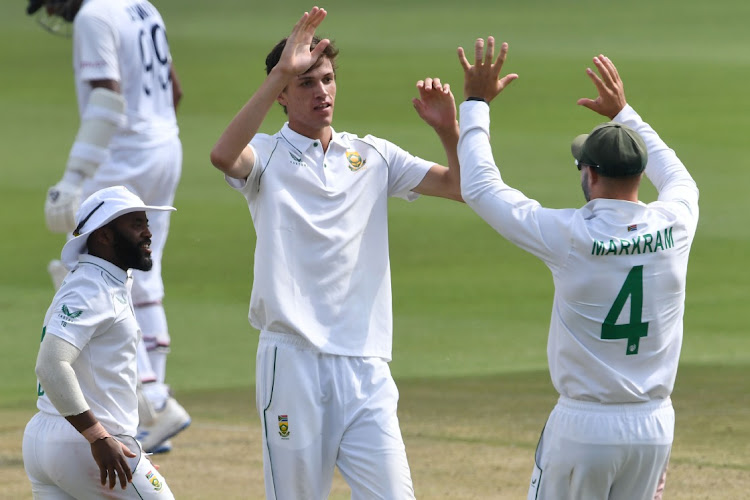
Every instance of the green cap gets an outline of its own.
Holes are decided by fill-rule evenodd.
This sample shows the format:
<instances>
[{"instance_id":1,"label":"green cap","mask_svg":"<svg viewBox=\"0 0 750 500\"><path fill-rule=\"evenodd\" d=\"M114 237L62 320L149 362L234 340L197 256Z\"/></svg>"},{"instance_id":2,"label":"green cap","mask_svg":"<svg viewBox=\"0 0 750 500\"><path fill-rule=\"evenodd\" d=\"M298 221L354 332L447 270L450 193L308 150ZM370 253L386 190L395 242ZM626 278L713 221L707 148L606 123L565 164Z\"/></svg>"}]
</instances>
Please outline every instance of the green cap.
<instances>
[{"instance_id":1,"label":"green cap","mask_svg":"<svg viewBox=\"0 0 750 500\"><path fill-rule=\"evenodd\" d=\"M571 151L578 164L585 164L595 167L601 175L608 177L620 177L637 175L644 171L647 161L647 149L645 143L641 137L635 130L620 123L608 122L597 126L588 134L582 134L575 138L571 146Z\"/></svg>"}]
</instances>

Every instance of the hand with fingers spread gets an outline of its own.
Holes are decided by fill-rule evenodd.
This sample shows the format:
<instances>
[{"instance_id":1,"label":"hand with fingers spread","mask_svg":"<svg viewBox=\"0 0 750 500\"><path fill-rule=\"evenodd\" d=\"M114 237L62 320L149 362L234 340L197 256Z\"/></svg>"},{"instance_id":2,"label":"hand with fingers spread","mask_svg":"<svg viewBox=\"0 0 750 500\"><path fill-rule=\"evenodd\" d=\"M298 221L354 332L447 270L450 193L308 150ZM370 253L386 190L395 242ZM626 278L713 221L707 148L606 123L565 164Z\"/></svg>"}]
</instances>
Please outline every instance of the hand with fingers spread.
<instances>
[{"instance_id":1,"label":"hand with fingers spread","mask_svg":"<svg viewBox=\"0 0 750 500\"><path fill-rule=\"evenodd\" d=\"M609 58L601 54L592 59L598 71L599 75L590 68L586 69L587 74L594 84L598 93L597 99L582 98L577 101L577 103L611 119L613 119L627 104L625 96L623 83L615 66Z\"/></svg>"},{"instance_id":2,"label":"hand with fingers spread","mask_svg":"<svg viewBox=\"0 0 750 500\"><path fill-rule=\"evenodd\" d=\"M450 85L441 83L440 78L427 78L417 82L417 86L419 93L419 97L412 100L415 109L420 117L429 125L439 133L442 131L457 131L458 125L456 118L456 110L454 97L450 89Z\"/></svg>"},{"instance_id":3,"label":"hand with fingers spread","mask_svg":"<svg viewBox=\"0 0 750 500\"><path fill-rule=\"evenodd\" d=\"M487 40L486 52L484 47L485 42L482 38L478 38L475 43L475 64L471 65L466 58L463 48L459 47L458 52L459 60L464 70L464 98L474 97L483 99L488 103L507 87L514 80L519 76L514 73L499 77L502 67L505 62L508 50L508 44L504 41L497 58L493 63L495 40L491 35Z\"/></svg>"},{"instance_id":4,"label":"hand with fingers spread","mask_svg":"<svg viewBox=\"0 0 750 500\"><path fill-rule=\"evenodd\" d=\"M310 12L306 12L295 25L287 40L279 61L276 67L280 71L292 77L304 73L315 64L330 42L328 39L323 39L311 51L311 45L315 31L327 15L327 10L313 6Z\"/></svg>"}]
</instances>

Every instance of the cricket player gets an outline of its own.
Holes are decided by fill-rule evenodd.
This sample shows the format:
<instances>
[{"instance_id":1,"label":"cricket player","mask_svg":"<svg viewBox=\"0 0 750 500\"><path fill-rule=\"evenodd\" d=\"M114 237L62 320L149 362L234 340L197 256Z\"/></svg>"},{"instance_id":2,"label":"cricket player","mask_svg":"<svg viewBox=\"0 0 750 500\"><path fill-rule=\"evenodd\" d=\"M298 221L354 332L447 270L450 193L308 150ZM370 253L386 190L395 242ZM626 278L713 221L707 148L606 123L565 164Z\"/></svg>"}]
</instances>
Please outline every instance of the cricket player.
<instances>
[{"instance_id":1,"label":"cricket player","mask_svg":"<svg viewBox=\"0 0 750 500\"><path fill-rule=\"evenodd\" d=\"M45 206L46 225L52 232L71 233L75 214L81 199L102 188L115 185L125 185L149 204L172 205L181 172L182 150L175 113L175 108L182 94L174 69L162 17L155 7L145 0L29 0L27 12L38 17L39 21L52 32L68 33L72 25L74 78L81 121L62 179L48 190ZM167 451L172 447L168 439L189 425L190 417L183 407L170 395L166 383L166 361L171 341L163 305L164 289L161 272L161 262L169 228L169 212L155 213L150 222L155 234L152 249L153 268L150 272L134 271L133 295L136 317L143 334L138 353L139 376L142 385L139 391L141 418L139 438L148 452ZM48 267L57 288L68 271L61 261L53 260Z\"/></svg>"},{"instance_id":2,"label":"cricket player","mask_svg":"<svg viewBox=\"0 0 750 500\"><path fill-rule=\"evenodd\" d=\"M98 499L102 498L139 499L173 498L171 491L158 470L143 453L135 438L138 422L136 347L140 333L135 316L130 290L132 283L131 270L149 271L153 265L151 247L152 236L146 212L156 213L174 210L171 206L149 206L122 185L98 190L82 203L77 213L74 237L65 244L61 254L62 260L71 270L55 295L45 317L36 369L38 381L38 411L27 424L23 439L23 460L35 499Z\"/></svg>"},{"instance_id":3,"label":"cricket player","mask_svg":"<svg viewBox=\"0 0 750 500\"><path fill-rule=\"evenodd\" d=\"M552 272L555 289L547 351L552 381L560 395L539 440L528 498L544 500L570 499L652 500L668 462L674 431L674 412L670 397L674 385L682 341L685 292L688 257L698 221L698 188L680 160L626 101L623 84L613 63L602 54L593 59L597 71L586 69L599 94L596 99L581 98L578 103L612 120L573 140L572 150L587 203L580 209L548 209L505 184L493 158L489 137L489 103L519 75L499 76L509 48L505 43L494 62L494 39L489 36L485 53L483 39L476 40L474 65L470 64L461 48L458 56L465 73L464 91L467 99L460 107L460 138L458 148L461 167L462 194L467 204L504 237L543 260ZM644 171L659 192L658 200L647 205L638 199L639 185Z\"/></svg>"},{"instance_id":4,"label":"cricket player","mask_svg":"<svg viewBox=\"0 0 750 500\"><path fill-rule=\"evenodd\" d=\"M413 101L418 114L435 129L447 152L449 168L417 158L385 139L333 131L332 124L337 86L335 60L337 51L328 39L319 39L313 35L327 13L315 6L299 20L288 37L277 44L266 59L267 78L226 128L211 152L211 162L225 174L227 181L247 199L257 237L249 321L260 333L256 367L256 403L262 426L265 488L268 499L326 499L337 466L352 490L352 499L377 498L406 499L415 497L397 414L398 392L389 369L392 341L392 312L387 223L387 202L389 195L411 200L422 194L460 200L457 155L458 125L450 87L433 78L418 82L420 98ZM289 120L274 136L257 133L261 124L276 101L284 107ZM447 110L439 114L436 104Z\"/></svg>"}]
</instances>

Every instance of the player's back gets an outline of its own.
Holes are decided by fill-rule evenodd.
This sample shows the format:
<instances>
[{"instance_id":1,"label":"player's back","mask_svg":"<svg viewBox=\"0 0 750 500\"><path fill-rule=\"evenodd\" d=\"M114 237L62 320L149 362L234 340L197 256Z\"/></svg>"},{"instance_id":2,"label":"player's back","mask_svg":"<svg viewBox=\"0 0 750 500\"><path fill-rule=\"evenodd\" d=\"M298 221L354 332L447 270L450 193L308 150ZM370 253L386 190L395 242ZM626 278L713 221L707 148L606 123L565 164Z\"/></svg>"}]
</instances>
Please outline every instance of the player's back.
<instances>
[{"instance_id":1,"label":"player's back","mask_svg":"<svg viewBox=\"0 0 750 500\"><path fill-rule=\"evenodd\" d=\"M682 204L656 202L650 205L619 200L597 199L578 210L569 222L571 250L562 266L552 269L555 282L555 296L549 336L548 353L553 382L560 393L571 398L608 403L638 402L668 397L673 388L681 346L687 264L695 228Z\"/></svg>"},{"instance_id":2,"label":"player's back","mask_svg":"<svg viewBox=\"0 0 750 500\"><path fill-rule=\"evenodd\" d=\"M165 26L161 15L152 4L144 0L94 0L84 4L75 19L74 38L74 66L80 110L83 114L91 90L90 81L110 79L118 82L126 102L127 125L113 137L111 147L142 147L159 144L176 136L178 132L173 101L172 82L170 72L172 58L168 46Z\"/></svg>"}]
</instances>

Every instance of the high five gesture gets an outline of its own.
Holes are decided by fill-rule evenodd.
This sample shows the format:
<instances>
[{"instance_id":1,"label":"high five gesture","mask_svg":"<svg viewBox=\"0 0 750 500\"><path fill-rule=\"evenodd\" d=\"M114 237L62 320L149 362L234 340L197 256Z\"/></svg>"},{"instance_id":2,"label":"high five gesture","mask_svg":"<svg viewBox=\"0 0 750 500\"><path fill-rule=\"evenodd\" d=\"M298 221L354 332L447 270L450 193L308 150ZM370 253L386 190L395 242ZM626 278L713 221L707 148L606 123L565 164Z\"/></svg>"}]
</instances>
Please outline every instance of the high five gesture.
<instances>
[{"instance_id":1,"label":"high five gesture","mask_svg":"<svg viewBox=\"0 0 750 500\"><path fill-rule=\"evenodd\" d=\"M464 70L464 98L481 98L488 103L507 87L512 81L518 78L518 74L512 73L500 78L499 76L506 59L509 45L503 41L498 58L494 60L495 37L489 36L487 40L486 52L484 47L485 42L482 38L478 38L475 43L475 62L472 66L468 61L462 47L457 48L459 60Z\"/></svg>"}]
</instances>

